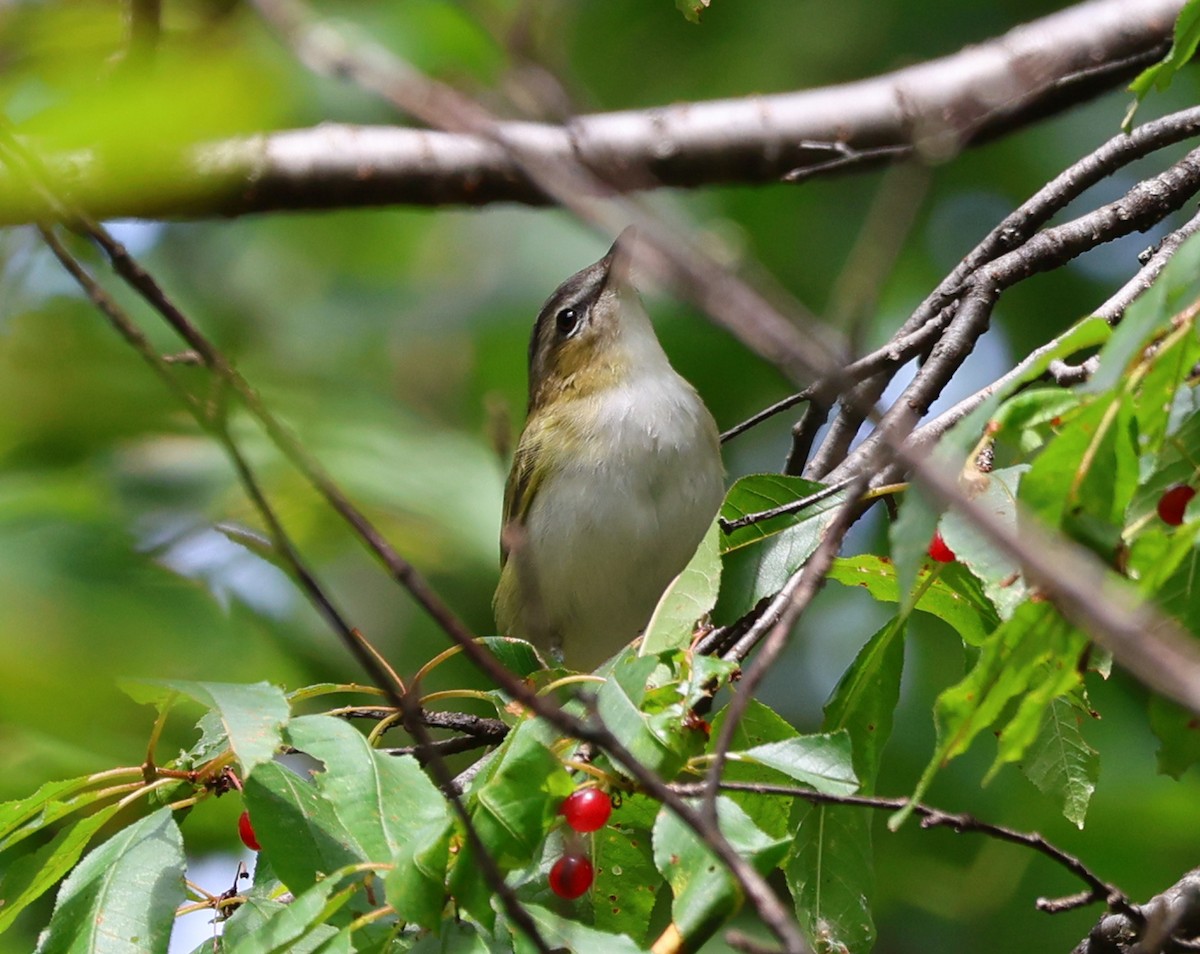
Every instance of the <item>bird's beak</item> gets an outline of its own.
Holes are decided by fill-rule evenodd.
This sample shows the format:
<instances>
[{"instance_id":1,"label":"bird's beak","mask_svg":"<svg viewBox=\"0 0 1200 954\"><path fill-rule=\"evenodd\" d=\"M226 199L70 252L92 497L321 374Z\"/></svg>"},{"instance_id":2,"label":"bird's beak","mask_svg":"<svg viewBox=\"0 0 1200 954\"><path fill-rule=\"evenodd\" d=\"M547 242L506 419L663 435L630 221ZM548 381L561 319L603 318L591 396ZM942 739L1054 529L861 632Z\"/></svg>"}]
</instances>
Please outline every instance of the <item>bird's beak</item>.
<instances>
[{"instance_id":1,"label":"bird's beak","mask_svg":"<svg viewBox=\"0 0 1200 954\"><path fill-rule=\"evenodd\" d=\"M626 287L632 283L632 276L638 238L638 234L635 226L628 226L619 235L604 258L606 279L605 286Z\"/></svg>"}]
</instances>

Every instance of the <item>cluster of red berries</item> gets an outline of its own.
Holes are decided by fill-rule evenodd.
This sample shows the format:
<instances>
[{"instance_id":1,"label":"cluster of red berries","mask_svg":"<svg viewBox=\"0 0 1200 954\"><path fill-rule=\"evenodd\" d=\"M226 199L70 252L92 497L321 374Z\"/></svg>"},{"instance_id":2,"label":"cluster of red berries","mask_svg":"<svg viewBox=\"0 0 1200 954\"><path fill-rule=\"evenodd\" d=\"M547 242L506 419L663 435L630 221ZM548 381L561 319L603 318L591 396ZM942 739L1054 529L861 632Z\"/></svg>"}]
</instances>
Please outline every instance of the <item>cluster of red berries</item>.
<instances>
[{"instance_id":1,"label":"cluster of red berries","mask_svg":"<svg viewBox=\"0 0 1200 954\"><path fill-rule=\"evenodd\" d=\"M597 831L606 824L612 812L612 801L607 794L595 788L583 788L577 790L565 799L559 810L567 825L577 833L589 833ZM594 870L591 861L577 846L570 845L566 854L555 862L549 873L549 886L556 895L569 900L577 899L588 891L594 881Z\"/></svg>"},{"instance_id":2,"label":"cluster of red berries","mask_svg":"<svg viewBox=\"0 0 1200 954\"><path fill-rule=\"evenodd\" d=\"M612 801L607 794L595 788L583 788L577 790L565 799L559 810L567 825L577 833L589 833L597 831L606 824L612 813ZM575 845L553 865L549 874L549 885L556 895L569 900L577 899L588 891L594 881L594 871L591 860ZM247 811L243 811L238 820L238 831L241 841L252 851L260 851L260 846Z\"/></svg>"}]
</instances>

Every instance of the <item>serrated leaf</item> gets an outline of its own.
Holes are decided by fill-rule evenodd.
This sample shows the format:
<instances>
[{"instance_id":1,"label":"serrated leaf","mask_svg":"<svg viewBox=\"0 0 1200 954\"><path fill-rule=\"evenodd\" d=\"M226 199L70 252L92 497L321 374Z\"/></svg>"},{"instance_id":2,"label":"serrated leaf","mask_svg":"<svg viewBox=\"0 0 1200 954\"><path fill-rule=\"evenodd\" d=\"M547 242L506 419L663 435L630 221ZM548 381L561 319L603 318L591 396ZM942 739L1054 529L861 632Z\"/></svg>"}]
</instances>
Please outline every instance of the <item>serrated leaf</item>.
<instances>
[{"instance_id":1,"label":"serrated leaf","mask_svg":"<svg viewBox=\"0 0 1200 954\"><path fill-rule=\"evenodd\" d=\"M560 759L547 746L553 739L544 723L528 719L507 736L487 777L487 782L473 792L472 821L498 864L505 868L526 864L531 859L555 817L560 803L575 787Z\"/></svg>"},{"instance_id":2,"label":"serrated leaf","mask_svg":"<svg viewBox=\"0 0 1200 954\"><path fill-rule=\"evenodd\" d=\"M741 752L729 752L729 761L749 762L771 768L820 792L837 795L850 794L858 790L858 781L854 773L849 734L844 731L823 734L801 735L791 738L763 744Z\"/></svg>"},{"instance_id":3,"label":"serrated leaf","mask_svg":"<svg viewBox=\"0 0 1200 954\"><path fill-rule=\"evenodd\" d=\"M684 754L675 748L676 740L670 736L662 737L641 710L650 677L660 664L656 657L622 658L613 668L596 695L597 708L603 723L641 763L664 777L672 777L684 763Z\"/></svg>"},{"instance_id":4,"label":"serrated leaf","mask_svg":"<svg viewBox=\"0 0 1200 954\"><path fill-rule=\"evenodd\" d=\"M815 952L869 951L876 937L869 901L874 891L874 868L871 847L871 818L863 810L848 806L809 805L798 801L796 805L796 833L792 850L784 869L799 923Z\"/></svg>"},{"instance_id":5,"label":"serrated leaf","mask_svg":"<svg viewBox=\"0 0 1200 954\"><path fill-rule=\"evenodd\" d=\"M639 954L644 950L626 936L606 932L592 928L535 904L527 904L526 909L532 917L542 936L552 950L578 952L603 952L607 954ZM513 940L520 939L518 934Z\"/></svg>"},{"instance_id":6,"label":"serrated leaf","mask_svg":"<svg viewBox=\"0 0 1200 954\"><path fill-rule=\"evenodd\" d=\"M472 826L502 872L528 865L536 855L563 799L573 790L573 782L559 759L548 747L553 738L547 725L539 720L525 720L508 734L485 771L477 776L470 790L469 806ZM488 927L494 920L490 890L480 875L474 849L469 841L465 840L450 872L449 890L457 902Z\"/></svg>"},{"instance_id":7,"label":"serrated leaf","mask_svg":"<svg viewBox=\"0 0 1200 954\"><path fill-rule=\"evenodd\" d=\"M262 898L251 899L236 912L224 926L222 954L309 954L317 951L339 931L326 921L358 891L355 885L341 887L343 880L339 872L330 872L331 876L315 883L286 903Z\"/></svg>"},{"instance_id":8,"label":"serrated leaf","mask_svg":"<svg viewBox=\"0 0 1200 954\"><path fill-rule=\"evenodd\" d=\"M1081 320L1053 341L1029 354L1005 378L1006 387L995 391L947 431L931 452L931 464L948 473L960 473L969 455L977 445L989 419L1000 406L1003 399L1023 385L1038 379L1054 361L1069 357L1081 350L1093 347L1108 339L1111 330L1104 320L1090 316ZM890 549L902 593L912 593L941 509L923 493L917 480L906 496L898 517L889 528ZM905 601L901 609L907 611L911 606Z\"/></svg>"},{"instance_id":9,"label":"serrated leaf","mask_svg":"<svg viewBox=\"0 0 1200 954\"><path fill-rule=\"evenodd\" d=\"M1040 731L1021 767L1023 773L1040 791L1059 800L1065 817L1082 829L1085 821L1087 809L1099 775L1098 753L1083 739L1080 722L1085 712L1065 699L1055 699L1046 707Z\"/></svg>"},{"instance_id":10,"label":"serrated leaf","mask_svg":"<svg viewBox=\"0 0 1200 954\"><path fill-rule=\"evenodd\" d=\"M1137 484L1137 458L1132 429L1132 414L1122 394L1108 394L1080 407L1063 417L1060 431L1046 445L1020 481L1019 500L1048 526L1079 530L1088 526L1082 517L1120 527ZM1076 533L1077 539L1086 545L1093 541ZM1111 562L1115 554L1100 554Z\"/></svg>"},{"instance_id":11,"label":"serrated leaf","mask_svg":"<svg viewBox=\"0 0 1200 954\"><path fill-rule=\"evenodd\" d=\"M932 570L928 566L920 571L917 582L920 595L914 609L937 616L955 629L967 644L979 645L999 621L995 611L976 582L961 568L949 564L943 566L934 580L926 585ZM872 554L861 554L853 557L835 559L826 579L848 586L856 586L866 590L874 599L884 602L898 603L900 593L894 565L890 559Z\"/></svg>"},{"instance_id":12,"label":"serrated leaf","mask_svg":"<svg viewBox=\"0 0 1200 954\"><path fill-rule=\"evenodd\" d=\"M271 760L282 744L282 730L290 713L287 699L280 687L267 683L241 684L171 680L145 682L146 686L159 686L191 698L217 712L231 748L241 765L244 774L250 774L255 767Z\"/></svg>"},{"instance_id":13,"label":"serrated leaf","mask_svg":"<svg viewBox=\"0 0 1200 954\"><path fill-rule=\"evenodd\" d=\"M1200 39L1200 0L1188 0L1179 13L1174 27L1172 47L1161 61L1145 69L1133 80L1128 88L1136 97L1123 120L1122 127L1128 133L1137 108L1152 89L1165 90L1179 71L1192 60Z\"/></svg>"},{"instance_id":14,"label":"serrated leaf","mask_svg":"<svg viewBox=\"0 0 1200 954\"><path fill-rule=\"evenodd\" d=\"M1024 450L1033 450L1029 445L1030 433L1049 424L1079 404L1080 396L1076 391L1059 387L1034 387L1016 394L1001 404L988 423L988 430L997 442L1008 442Z\"/></svg>"},{"instance_id":15,"label":"serrated leaf","mask_svg":"<svg viewBox=\"0 0 1200 954\"><path fill-rule=\"evenodd\" d=\"M417 830L400 848L394 860L394 867L385 877L387 898L399 917L405 921L431 929L439 923L447 898L446 881L452 826L448 819L440 824L432 824Z\"/></svg>"},{"instance_id":16,"label":"serrated leaf","mask_svg":"<svg viewBox=\"0 0 1200 954\"><path fill-rule=\"evenodd\" d=\"M1099 354L1099 367L1078 390L1082 393L1097 395L1115 390L1125 378L1131 365L1158 332L1167 327L1183 298L1192 299L1197 291L1196 271L1200 266L1200 245L1192 237L1180 246L1157 280L1125 310L1121 320Z\"/></svg>"},{"instance_id":17,"label":"serrated leaf","mask_svg":"<svg viewBox=\"0 0 1200 954\"><path fill-rule=\"evenodd\" d=\"M765 704L751 699L732 733L730 751L749 750L767 743L784 741L799 736L797 730ZM763 831L774 836L783 836L790 832L791 810L789 802L777 796L731 790L723 794L739 805ZM750 761L732 761L725 764L722 780L741 782L776 783L781 781L779 771ZM726 706L714 716L708 749L709 754L714 752L730 708Z\"/></svg>"},{"instance_id":18,"label":"serrated leaf","mask_svg":"<svg viewBox=\"0 0 1200 954\"><path fill-rule=\"evenodd\" d=\"M684 937L706 937L738 910L742 901L740 888L708 846L665 808L659 812L653 831L653 846L655 865L670 885L674 896L672 907L673 922ZM756 827L746 813L730 799L720 796L716 800L719 827L732 846L762 874L774 869L786 852L788 839L769 836Z\"/></svg>"},{"instance_id":19,"label":"serrated leaf","mask_svg":"<svg viewBox=\"0 0 1200 954\"><path fill-rule=\"evenodd\" d=\"M1200 339L1194 327L1170 343L1154 350L1153 354L1144 359L1148 367L1140 387L1135 391L1132 400L1136 415L1138 450L1145 464L1154 470L1172 423L1173 414L1180 405L1190 403L1194 395L1194 389L1187 381L1192 368L1200 361Z\"/></svg>"},{"instance_id":20,"label":"serrated leaf","mask_svg":"<svg viewBox=\"0 0 1200 954\"><path fill-rule=\"evenodd\" d=\"M71 779L44 783L32 795L0 804L0 851L6 850L30 835L39 831L71 813L96 802L100 796L99 792L88 789L95 784L91 775Z\"/></svg>"},{"instance_id":21,"label":"serrated leaf","mask_svg":"<svg viewBox=\"0 0 1200 954\"><path fill-rule=\"evenodd\" d=\"M1157 771L1177 779L1190 767L1200 762L1200 717L1175 703L1157 696L1152 696L1149 705L1150 725L1160 744L1157 754Z\"/></svg>"},{"instance_id":22,"label":"serrated leaf","mask_svg":"<svg viewBox=\"0 0 1200 954\"><path fill-rule=\"evenodd\" d=\"M97 831L113 817L121 806L113 803L59 831L52 840L33 853L20 856L8 867L0 884L0 933L7 929L22 910L53 887L75 864Z\"/></svg>"},{"instance_id":23,"label":"serrated leaf","mask_svg":"<svg viewBox=\"0 0 1200 954\"><path fill-rule=\"evenodd\" d=\"M731 619L740 616L764 596L778 591L790 575L814 552L837 509L845 500L845 491L839 491L812 504L798 513L790 513L737 529L725 535L722 545L724 564L718 613L722 618ZM740 478L730 490L722 507L721 518L732 520L804 499L825 489L824 485L796 477L766 474Z\"/></svg>"},{"instance_id":24,"label":"serrated leaf","mask_svg":"<svg viewBox=\"0 0 1200 954\"><path fill-rule=\"evenodd\" d=\"M861 792L873 793L883 750L890 736L895 708L898 702L904 655L904 618L896 617L877 632L860 651L835 688L825 708L824 728L831 732L845 732L851 742L853 772Z\"/></svg>"},{"instance_id":25,"label":"serrated leaf","mask_svg":"<svg viewBox=\"0 0 1200 954\"><path fill-rule=\"evenodd\" d=\"M345 721L328 716L312 715L291 720L287 733L293 746L324 763L324 770L313 775L314 782L347 833L353 838L356 853L363 861L390 862L398 851L421 830L429 826L442 827L450 818L444 799L413 758L389 756L372 748L363 734Z\"/></svg>"},{"instance_id":26,"label":"serrated leaf","mask_svg":"<svg viewBox=\"0 0 1200 954\"><path fill-rule=\"evenodd\" d=\"M274 761L259 766L245 781L243 794L257 837L279 878L294 894L304 891L322 877L346 865L368 861L356 847L356 840L345 828L332 805L313 784Z\"/></svg>"},{"instance_id":27,"label":"serrated leaf","mask_svg":"<svg viewBox=\"0 0 1200 954\"><path fill-rule=\"evenodd\" d=\"M1027 595L1027 588L1021 576L1019 562L993 545L989 537L978 529L974 522L956 511L949 511L941 520L939 528L946 543L954 553L957 561L971 571L982 583L988 600L998 611L1000 618L1009 618ZM1018 508L1017 501L1022 475L1030 468L1023 464L997 470L982 476L972 499L1009 529L1016 531L1018 523Z\"/></svg>"},{"instance_id":28,"label":"serrated leaf","mask_svg":"<svg viewBox=\"0 0 1200 954\"><path fill-rule=\"evenodd\" d=\"M715 521L702 540L696 552L685 568L671 583L660 600L646 628L639 650L640 655L650 655L673 649L686 649L690 644L696 623L713 609L720 588L721 570L719 543L720 530Z\"/></svg>"},{"instance_id":29,"label":"serrated leaf","mask_svg":"<svg viewBox=\"0 0 1200 954\"><path fill-rule=\"evenodd\" d=\"M914 803L920 800L938 770L952 759L964 753L978 734L995 723L1011 700L1027 691L1049 671L1053 681L1065 670L1078 680L1075 664L1086 640L1065 622L1049 604L1026 602L992 634L983 647L975 664L964 679L941 693L935 703L934 713L938 736L935 752L924 772L911 799ZM905 808L893 816L888 825L895 828L912 812ZM1016 728L1022 728L1032 713L1025 712Z\"/></svg>"},{"instance_id":30,"label":"serrated leaf","mask_svg":"<svg viewBox=\"0 0 1200 954\"><path fill-rule=\"evenodd\" d=\"M623 797L607 825L594 834L592 845L596 879L591 894L593 900L593 923L597 929L608 933L626 935L643 946L648 945L652 912L663 881L654 864L651 833L659 804L646 796L630 795Z\"/></svg>"},{"instance_id":31,"label":"serrated leaf","mask_svg":"<svg viewBox=\"0 0 1200 954\"><path fill-rule=\"evenodd\" d=\"M169 809L163 808L125 828L86 856L61 885L50 924L39 940L36 954L74 954L85 951L97 954L166 954L177 906L185 899L183 839Z\"/></svg>"},{"instance_id":32,"label":"serrated leaf","mask_svg":"<svg viewBox=\"0 0 1200 954\"><path fill-rule=\"evenodd\" d=\"M870 819L862 811L844 806L811 806L798 799L793 809L795 832L792 852L784 869L800 923L816 951L869 950L876 934L870 904L875 890ZM824 729L846 732L852 741L854 769L863 793L873 793L884 746L890 735L895 707L898 701L903 662L905 616L896 616L870 639L839 682L825 708Z\"/></svg>"},{"instance_id":33,"label":"serrated leaf","mask_svg":"<svg viewBox=\"0 0 1200 954\"><path fill-rule=\"evenodd\" d=\"M775 474L753 474L738 479L730 489L722 505L720 516L724 521L730 522L797 502L824 492L826 485L795 476ZM720 547L723 554L760 542L793 527L810 521L838 507L845 499L844 491L823 498L798 511L783 514L756 522L723 534Z\"/></svg>"}]
</instances>

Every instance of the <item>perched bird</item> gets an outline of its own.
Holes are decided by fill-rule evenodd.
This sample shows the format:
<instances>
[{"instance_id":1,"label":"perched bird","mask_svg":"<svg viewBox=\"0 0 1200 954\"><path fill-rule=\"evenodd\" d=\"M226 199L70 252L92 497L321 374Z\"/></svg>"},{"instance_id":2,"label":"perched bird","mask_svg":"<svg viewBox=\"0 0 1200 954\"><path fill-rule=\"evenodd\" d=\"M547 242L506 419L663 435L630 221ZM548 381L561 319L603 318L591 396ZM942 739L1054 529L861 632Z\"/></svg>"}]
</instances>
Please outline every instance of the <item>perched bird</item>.
<instances>
[{"instance_id":1,"label":"perched bird","mask_svg":"<svg viewBox=\"0 0 1200 954\"><path fill-rule=\"evenodd\" d=\"M646 625L663 591L688 562L715 516L723 497L723 475L717 426L695 389L672 369L630 278L634 234L627 228L603 259L567 279L543 305L533 329L529 350L529 400L527 417L507 482L501 548L502 574L493 605L500 633L530 640L553 659L576 669L591 670L634 639Z\"/></svg>"}]
</instances>

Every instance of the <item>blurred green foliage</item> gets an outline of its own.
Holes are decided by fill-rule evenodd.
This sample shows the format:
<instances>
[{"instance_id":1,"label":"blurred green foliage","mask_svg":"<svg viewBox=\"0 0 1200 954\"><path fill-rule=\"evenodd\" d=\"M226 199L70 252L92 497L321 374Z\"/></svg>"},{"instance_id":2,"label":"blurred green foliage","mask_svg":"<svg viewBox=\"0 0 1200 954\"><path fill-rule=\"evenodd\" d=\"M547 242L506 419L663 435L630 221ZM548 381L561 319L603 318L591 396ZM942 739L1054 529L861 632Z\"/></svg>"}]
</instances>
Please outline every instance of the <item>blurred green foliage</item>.
<instances>
[{"instance_id":1,"label":"blurred green foliage","mask_svg":"<svg viewBox=\"0 0 1200 954\"><path fill-rule=\"evenodd\" d=\"M226 461L58 270L29 229L0 236L0 661L0 799L27 793L44 780L141 762L153 716L117 688L124 677L302 684L363 677L283 575L213 529L219 522L258 527ZM158 224L118 224L115 229L392 541L480 633L490 632L504 458L498 449L521 423L527 329L543 297L606 244L560 211L497 207L474 211L379 210ZM840 3L716 0L696 26L665 0L587 0L527 4L512 0L423 0L411 3L326 3L323 10L491 103L532 56L557 73L581 110L627 108L842 82L959 49L1061 5L1030 0L974 5L951 0L846 0ZM388 110L350 87L312 78L241 5L209 0L169 1L152 80L121 56L126 41L116 5L98 2L8 4L0 8L0 95L8 122L52 146L71 148L103 139L115 189L160 190L156 171L178 145L260 129L299 127L321 121L388 122ZM788 185L653 196L724 240L820 315L841 315L841 330L878 343L1003 214L1075 159L1116 132L1130 96L1122 91L926 170L925 179L884 172ZM1139 898L1159 890L1196 862L1196 769L1176 781L1157 775L1143 692L1120 676L1091 690L1104 719L1086 728L1102 767L1086 830L1080 833L1016 771L1006 768L982 791L977 783L995 753L979 746L939 775L930 802L1045 834ZM1096 910L1051 917L1033 911L1033 898L1076 890L1061 872L1021 848L909 826L894 835L877 828L879 947L882 952L967 949L986 936L990 951L1066 950L1088 929ZM447 646L442 636L246 421L251 454L291 533L347 614L404 674ZM820 726L820 705L884 612L862 591L830 587L807 617L785 663L771 674L763 699L805 732ZM1017 288L1002 300L990 348L1001 368L1105 299L1132 271L1149 237L1124 240ZM780 375L679 304L650 295L665 350L700 390L723 427L788 393ZM901 705L876 790L909 792L933 748L932 697L963 674L964 655L946 626L915 620ZM873 203L898 193L914 206L913 229L871 238L898 260L882 284L864 289L840 273ZM761 427L726 448L729 477L778 468L786 452L786 419ZM190 846L232 850L237 806L228 799L197 812L184 825ZM1145 119L1196 100L1196 77L1186 72L1140 111ZM95 269L169 353L182 347L89 256ZM1090 201L1106 201L1133 183L1128 174L1094 188ZM475 679L462 664L438 670L446 687ZM8 932L0 953L29 951L31 938ZM159 750L169 754L193 740L176 726ZM878 304L857 314L852 292ZM35 931L46 910L21 921ZM867 548L876 525L858 531Z\"/></svg>"}]
</instances>

